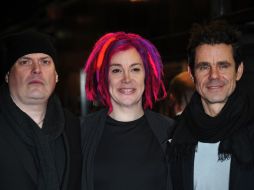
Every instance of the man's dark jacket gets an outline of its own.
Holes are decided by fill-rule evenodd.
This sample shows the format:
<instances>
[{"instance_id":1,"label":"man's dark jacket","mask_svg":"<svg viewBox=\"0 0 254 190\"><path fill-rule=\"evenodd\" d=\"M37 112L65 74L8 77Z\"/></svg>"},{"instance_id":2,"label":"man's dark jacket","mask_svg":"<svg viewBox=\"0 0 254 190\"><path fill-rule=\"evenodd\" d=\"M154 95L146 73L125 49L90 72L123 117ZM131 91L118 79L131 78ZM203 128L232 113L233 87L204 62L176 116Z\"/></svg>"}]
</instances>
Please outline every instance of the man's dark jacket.
<instances>
[{"instance_id":1,"label":"man's dark jacket","mask_svg":"<svg viewBox=\"0 0 254 190\"><path fill-rule=\"evenodd\" d=\"M47 129L43 133L47 133L46 138L53 134L55 135L50 142L50 148L52 148L53 159L54 163L52 165L58 167L56 171L48 168L47 162L40 160L39 156L40 152L37 148L36 144L37 140L33 135L33 128L38 128L35 130L40 130L39 127L32 121L30 117L23 112L15 105L10 96L7 85L1 86L0 97L0 148L1 152L0 159L0 190L38 190L36 189L44 190L53 189L51 188L44 188L43 184L39 187L39 183L42 173L41 168L43 168L47 176L45 177L57 176L60 184L58 190L79 190L81 182L81 155L79 119L66 110L63 109L57 97L56 96L52 96L48 104L43 126ZM48 158L47 153L41 151L41 158ZM56 129L58 128L58 124L63 125L62 129L58 130L56 135L54 134ZM49 184L53 187L56 184ZM27 133L23 133L26 129ZM31 136L29 135L31 131Z\"/></svg>"},{"instance_id":2,"label":"man's dark jacket","mask_svg":"<svg viewBox=\"0 0 254 190\"><path fill-rule=\"evenodd\" d=\"M205 121L207 125L205 130L218 128L218 131L222 131L228 124L231 127L225 130L225 135L219 136L221 148L218 149L218 155L228 155L223 153L224 149L229 151L225 153L230 154L231 159L229 181L229 190L254 190L254 113L253 96L238 88L237 87L233 94L229 98L226 104L220 113L215 117L210 117L204 113L199 95L195 93L192 99L182 115L180 117L177 123L175 132L171 142L171 149L170 154L173 189L176 190L193 190L194 184L193 185L194 173L194 160L197 142L202 136L202 132L198 131L199 126L203 126ZM216 120L218 122L217 126L212 123ZM193 141L195 143L194 150L192 147L191 149ZM183 149L184 146L187 149Z\"/></svg>"},{"instance_id":3,"label":"man's dark jacket","mask_svg":"<svg viewBox=\"0 0 254 190\"><path fill-rule=\"evenodd\" d=\"M82 154L83 158L82 179L82 190L93 190L93 182L94 184L93 176L94 158L98 143L99 143L106 121L107 114L108 110L104 109L97 112L90 114L84 118L82 118L81 131L82 135ZM162 115L149 110L145 110L145 116L148 122L148 123L160 144L165 153L168 145L168 141L172 134L174 124L173 120ZM170 173L170 166L168 166L167 190L171 190L172 189ZM166 153L165 156L166 158Z\"/></svg>"}]
</instances>

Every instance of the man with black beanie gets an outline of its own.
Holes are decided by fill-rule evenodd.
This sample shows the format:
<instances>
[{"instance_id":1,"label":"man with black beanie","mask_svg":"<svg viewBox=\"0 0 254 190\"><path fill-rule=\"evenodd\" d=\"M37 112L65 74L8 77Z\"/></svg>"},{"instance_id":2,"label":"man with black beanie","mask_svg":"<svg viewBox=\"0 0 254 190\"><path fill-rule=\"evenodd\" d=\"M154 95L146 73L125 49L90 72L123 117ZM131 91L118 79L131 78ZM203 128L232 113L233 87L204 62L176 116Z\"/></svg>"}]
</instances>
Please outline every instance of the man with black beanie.
<instances>
[{"instance_id":1,"label":"man with black beanie","mask_svg":"<svg viewBox=\"0 0 254 190\"><path fill-rule=\"evenodd\" d=\"M0 160L0 190L14 190L18 189L31 190L76 190L80 189L81 156L79 119L63 108L58 98L54 92L55 87L58 80L58 75L56 70L57 60L56 50L51 39L48 35L33 31L24 31L26 32L17 33L6 36L2 41L4 52L4 58L1 64L1 71L4 75L5 81L0 90L0 149L1 153Z\"/></svg>"}]
</instances>

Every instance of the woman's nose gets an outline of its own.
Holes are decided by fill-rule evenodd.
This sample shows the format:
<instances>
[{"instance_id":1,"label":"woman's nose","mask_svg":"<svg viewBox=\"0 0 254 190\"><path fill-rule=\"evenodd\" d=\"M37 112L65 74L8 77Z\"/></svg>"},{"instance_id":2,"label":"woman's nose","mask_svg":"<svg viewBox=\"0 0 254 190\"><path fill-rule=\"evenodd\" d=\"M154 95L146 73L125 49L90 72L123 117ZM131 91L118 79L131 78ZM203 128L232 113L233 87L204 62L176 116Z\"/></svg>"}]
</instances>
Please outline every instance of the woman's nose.
<instances>
[{"instance_id":1,"label":"woman's nose","mask_svg":"<svg viewBox=\"0 0 254 190\"><path fill-rule=\"evenodd\" d=\"M125 71L123 75L123 82L128 83L130 80L130 73L126 71Z\"/></svg>"}]
</instances>

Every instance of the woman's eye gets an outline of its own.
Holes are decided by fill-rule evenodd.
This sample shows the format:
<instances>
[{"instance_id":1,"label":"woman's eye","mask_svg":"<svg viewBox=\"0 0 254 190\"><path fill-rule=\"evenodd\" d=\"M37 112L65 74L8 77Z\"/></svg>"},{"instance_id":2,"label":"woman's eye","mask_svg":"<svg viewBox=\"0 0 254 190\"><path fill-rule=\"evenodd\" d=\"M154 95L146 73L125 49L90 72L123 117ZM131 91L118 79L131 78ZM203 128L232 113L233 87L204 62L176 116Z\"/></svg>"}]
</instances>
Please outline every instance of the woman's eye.
<instances>
[{"instance_id":1,"label":"woman's eye","mask_svg":"<svg viewBox=\"0 0 254 190\"><path fill-rule=\"evenodd\" d=\"M138 68L133 68L132 70L135 72L138 72L142 69Z\"/></svg>"},{"instance_id":2,"label":"woman's eye","mask_svg":"<svg viewBox=\"0 0 254 190\"><path fill-rule=\"evenodd\" d=\"M112 73L118 73L122 71L119 69L112 69Z\"/></svg>"}]
</instances>

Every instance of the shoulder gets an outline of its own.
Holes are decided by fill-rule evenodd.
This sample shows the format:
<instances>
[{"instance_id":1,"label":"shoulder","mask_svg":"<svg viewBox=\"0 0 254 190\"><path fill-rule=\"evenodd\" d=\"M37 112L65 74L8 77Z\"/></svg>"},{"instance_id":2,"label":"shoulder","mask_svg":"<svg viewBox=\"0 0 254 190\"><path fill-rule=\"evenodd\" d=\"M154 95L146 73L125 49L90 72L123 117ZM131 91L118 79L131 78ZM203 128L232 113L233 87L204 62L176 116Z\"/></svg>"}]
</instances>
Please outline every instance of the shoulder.
<instances>
[{"instance_id":1,"label":"shoulder","mask_svg":"<svg viewBox=\"0 0 254 190\"><path fill-rule=\"evenodd\" d=\"M79 117L67 109L65 108L62 110L64 111L64 115L66 120L74 120L72 121L77 120L75 121L79 120Z\"/></svg>"},{"instance_id":2,"label":"shoulder","mask_svg":"<svg viewBox=\"0 0 254 190\"><path fill-rule=\"evenodd\" d=\"M103 130L106 120L107 115L107 111L106 109L102 109L102 110L92 113L89 114L80 118L81 122L81 140L82 152L84 152L87 147L87 144L89 144L98 140L99 139L98 134L102 134L101 133Z\"/></svg>"},{"instance_id":3,"label":"shoulder","mask_svg":"<svg viewBox=\"0 0 254 190\"><path fill-rule=\"evenodd\" d=\"M167 126L173 126L175 123L175 121L171 118L167 116L161 114L150 110L146 110L145 113L146 117L150 119L155 121L159 121L161 123L166 125Z\"/></svg>"},{"instance_id":4,"label":"shoulder","mask_svg":"<svg viewBox=\"0 0 254 190\"><path fill-rule=\"evenodd\" d=\"M100 121L100 119L105 118L106 118L107 114L107 109L102 109L102 110L88 114L87 115L80 118L81 122L81 126L84 127L90 124L93 124Z\"/></svg>"},{"instance_id":5,"label":"shoulder","mask_svg":"<svg viewBox=\"0 0 254 190\"><path fill-rule=\"evenodd\" d=\"M80 122L79 117L74 114L67 109L63 109L64 113L65 123L65 131L68 137L72 136L76 138L80 136Z\"/></svg>"},{"instance_id":6,"label":"shoulder","mask_svg":"<svg viewBox=\"0 0 254 190\"><path fill-rule=\"evenodd\" d=\"M164 134L168 134L166 135L171 138L173 132L175 127L175 121L171 118L156 112L150 110L146 110L145 113L145 115L150 125L153 129L153 130L162 135Z\"/></svg>"},{"instance_id":7,"label":"shoulder","mask_svg":"<svg viewBox=\"0 0 254 190\"><path fill-rule=\"evenodd\" d=\"M80 118L81 132L82 136L87 133L89 134L93 131L97 130L99 127L102 128L101 126L103 126L106 120L107 114L108 109L102 109L102 110L88 114L87 115Z\"/></svg>"},{"instance_id":8,"label":"shoulder","mask_svg":"<svg viewBox=\"0 0 254 190\"><path fill-rule=\"evenodd\" d=\"M79 117L74 114L67 109L64 108L63 110L64 114L65 121L66 123L66 127L68 128L72 128L69 130L73 130L73 126L74 127L76 128L80 126L80 122Z\"/></svg>"}]
</instances>

